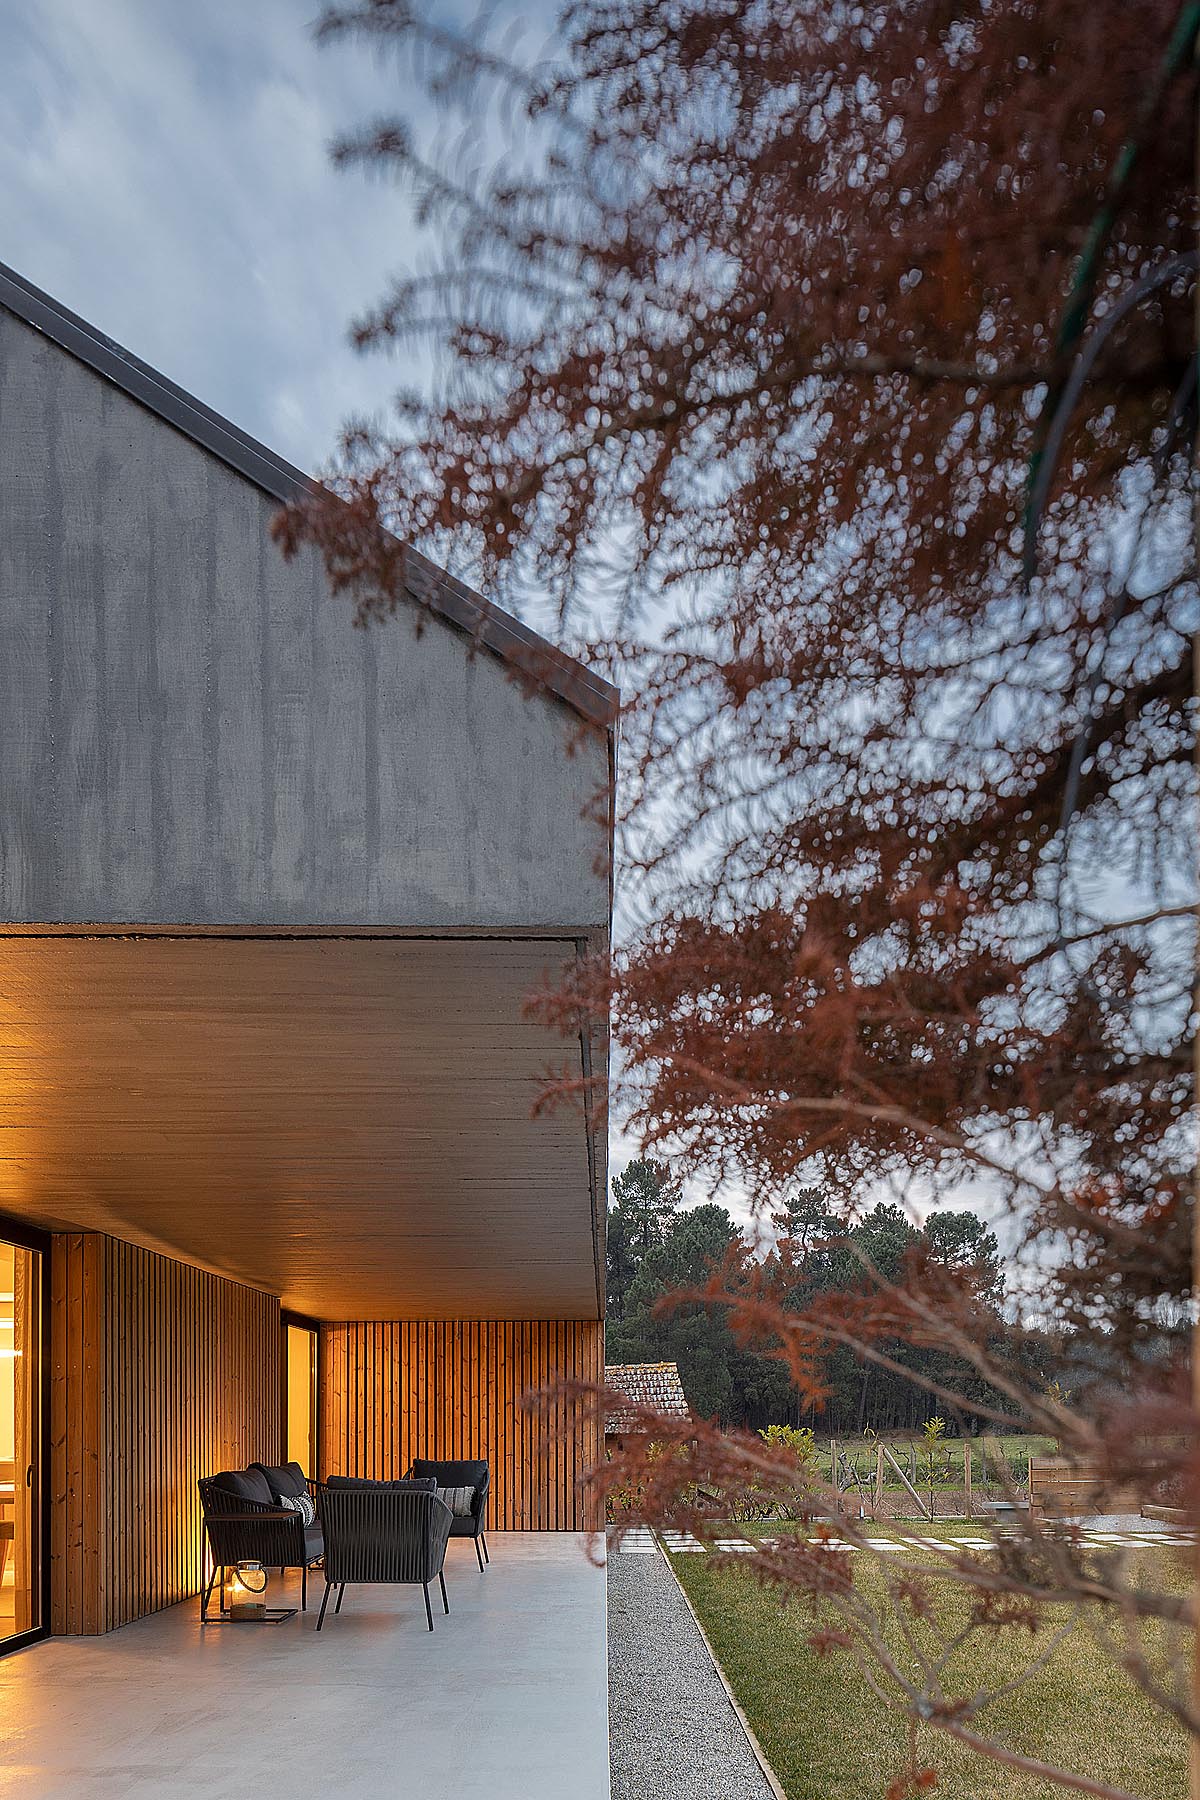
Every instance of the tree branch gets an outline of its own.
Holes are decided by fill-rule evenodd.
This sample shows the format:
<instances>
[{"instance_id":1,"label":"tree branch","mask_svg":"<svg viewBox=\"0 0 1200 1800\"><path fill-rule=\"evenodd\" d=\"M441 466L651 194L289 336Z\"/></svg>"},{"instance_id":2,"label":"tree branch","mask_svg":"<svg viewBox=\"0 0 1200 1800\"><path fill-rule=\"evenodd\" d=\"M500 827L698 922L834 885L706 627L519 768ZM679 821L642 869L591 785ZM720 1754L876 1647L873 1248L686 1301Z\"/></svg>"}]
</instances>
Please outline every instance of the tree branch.
<instances>
[{"instance_id":1,"label":"tree branch","mask_svg":"<svg viewBox=\"0 0 1200 1800\"><path fill-rule=\"evenodd\" d=\"M1008 1749L965 1728L955 1721L934 1716L928 1722L956 1739L977 1753L1001 1764L1041 1778L1059 1786L1103 1800L1138 1800L1138 1796L1103 1781L1072 1773Z\"/></svg>"}]
</instances>

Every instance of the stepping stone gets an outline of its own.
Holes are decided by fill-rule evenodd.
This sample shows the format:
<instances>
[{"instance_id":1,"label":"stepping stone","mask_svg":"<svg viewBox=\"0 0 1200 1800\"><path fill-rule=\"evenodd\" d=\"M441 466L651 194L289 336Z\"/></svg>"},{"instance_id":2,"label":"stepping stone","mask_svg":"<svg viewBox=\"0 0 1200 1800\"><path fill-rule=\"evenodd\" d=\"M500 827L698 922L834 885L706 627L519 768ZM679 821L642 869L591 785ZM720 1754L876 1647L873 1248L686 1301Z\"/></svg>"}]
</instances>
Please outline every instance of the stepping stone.
<instances>
[{"instance_id":1,"label":"stepping stone","mask_svg":"<svg viewBox=\"0 0 1200 1800\"><path fill-rule=\"evenodd\" d=\"M636 1528L624 1536L619 1547L623 1554L638 1555L657 1555L657 1548L653 1534L648 1529Z\"/></svg>"}]
</instances>

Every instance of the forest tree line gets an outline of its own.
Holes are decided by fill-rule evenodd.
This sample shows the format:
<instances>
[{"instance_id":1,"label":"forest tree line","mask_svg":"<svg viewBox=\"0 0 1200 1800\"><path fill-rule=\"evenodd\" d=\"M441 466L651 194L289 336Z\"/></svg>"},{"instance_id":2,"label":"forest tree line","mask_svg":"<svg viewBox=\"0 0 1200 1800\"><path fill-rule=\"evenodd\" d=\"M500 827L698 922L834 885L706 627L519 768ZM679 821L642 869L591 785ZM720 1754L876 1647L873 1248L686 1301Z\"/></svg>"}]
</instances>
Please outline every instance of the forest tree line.
<instances>
[{"instance_id":1,"label":"forest tree line","mask_svg":"<svg viewBox=\"0 0 1200 1800\"><path fill-rule=\"evenodd\" d=\"M886 1344L888 1354L913 1372L911 1378L877 1367L847 1348L832 1348L826 1363L827 1400L819 1414L803 1406L783 1366L768 1353L737 1344L721 1307L690 1299L664 1307L664 1297L702 1286L743 1237L727 1209L711 1202L685 1208L681 1185L664 1163L636 1159L613 1182L607 1237L607 1363L675 1361L692 1411L721 1425L761 1429L772 1424L812 1425L822 1434L919 1431L926 1419L949 1412L920 1379L934 1379L963 1396L962 1416L945 1418L951 1433L979 1429L970 1402L1005 1413L1013 1410L1003 1393L942 1350L898 1341ZM800 1190L776 1222L778 1233L803 1248L803 1289L788 1290L797 1308L816 1293L860 1293L865 1281L863 1256L888 1282L900 1279L904 1257L921 1252L955 1266L972 1266L988 1320L988 1348L994 1360L1049 1388L1069 1375L1063 1344L1046 1333L1014 1326L1004 1313L1005 1280L996 1237L971 1210L939 1209L916 1227L896 1205L879 1203L848 1230L824 1210L817 1191Z\"/></svg>"}]
</instances>

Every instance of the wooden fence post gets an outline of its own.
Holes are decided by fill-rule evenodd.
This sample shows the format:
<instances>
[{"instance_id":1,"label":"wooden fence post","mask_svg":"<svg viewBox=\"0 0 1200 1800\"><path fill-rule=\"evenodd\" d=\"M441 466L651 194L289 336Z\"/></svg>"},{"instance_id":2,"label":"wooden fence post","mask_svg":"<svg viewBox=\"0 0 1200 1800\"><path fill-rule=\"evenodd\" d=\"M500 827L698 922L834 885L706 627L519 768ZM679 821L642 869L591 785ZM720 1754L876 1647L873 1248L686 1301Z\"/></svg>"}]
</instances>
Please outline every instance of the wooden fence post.
<instances>
[{"instance_id":1,"label":"wooden fence post","mask_svg":"<svg viewBox=\"0 0 1200 1800\"><path fill-rule=\"evenodd\" d=\"M973 1517L972 1481L972 1454L970 1440L964 1437L963 1441L964 1459L965 1494L965 1516L969 1519Z\"/></svg>"},{"instance_id":2,"label":"wooden fence post","mask_svg":"<svg viewBox=\"0 0 1200 1800\"><path fill-rule=\"evenodd\" d=\"M920 1517L928 1519L932 1516L916 1487L908 1478L890 1448L884 1446L884 1453L900 1478L902 1484L909 1492L917 1506Z\"/></svg>"},{"instance_id":3,"label":"wooden fence post","mask_svg":"<svg viewBox=\"0 0 1200 1800\"><path fill-rule=\"evenodd\" d=\"M877 1442L876 1452L875 1499L874 1504L876 1518L881 1515L883 1504L883 1452L882 1445Z\"/></svg>"}]
</instances>

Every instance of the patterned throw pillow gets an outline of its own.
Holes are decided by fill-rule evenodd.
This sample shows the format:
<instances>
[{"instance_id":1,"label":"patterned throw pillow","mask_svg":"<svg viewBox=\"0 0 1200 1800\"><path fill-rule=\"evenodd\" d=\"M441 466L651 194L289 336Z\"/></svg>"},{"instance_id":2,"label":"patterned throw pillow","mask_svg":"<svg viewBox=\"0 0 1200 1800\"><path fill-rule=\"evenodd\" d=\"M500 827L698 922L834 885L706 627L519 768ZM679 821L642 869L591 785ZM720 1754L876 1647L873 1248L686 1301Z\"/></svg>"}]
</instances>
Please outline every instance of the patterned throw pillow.
<instances>
[{"instance_id":1,"label":"patterned throw pillow","mask_svg":"<svg viewBox=\"0 0 1200 1800\"><path fill-rule=\"evenodd\" d=\"M316 1515L314 1502L308 1494L301 1495L280 1495L279 1504L284 1508L297 1512L301 1515L302 1523L306 1527L314 1524Z\"/></svg>"},{"instance_id":2,"label":"patterned throw pillow","mask_svg":"<svg viewBox=\"0 0 1200 1800\"><path fill-rule=\"evenodd\" d=\"M437 1494L451 1509L454 1514L459 1517L470 1516L475 1492L474 1487L469 1485L462 1487L438 1487Z\"/></svg>"}]
</instances>

